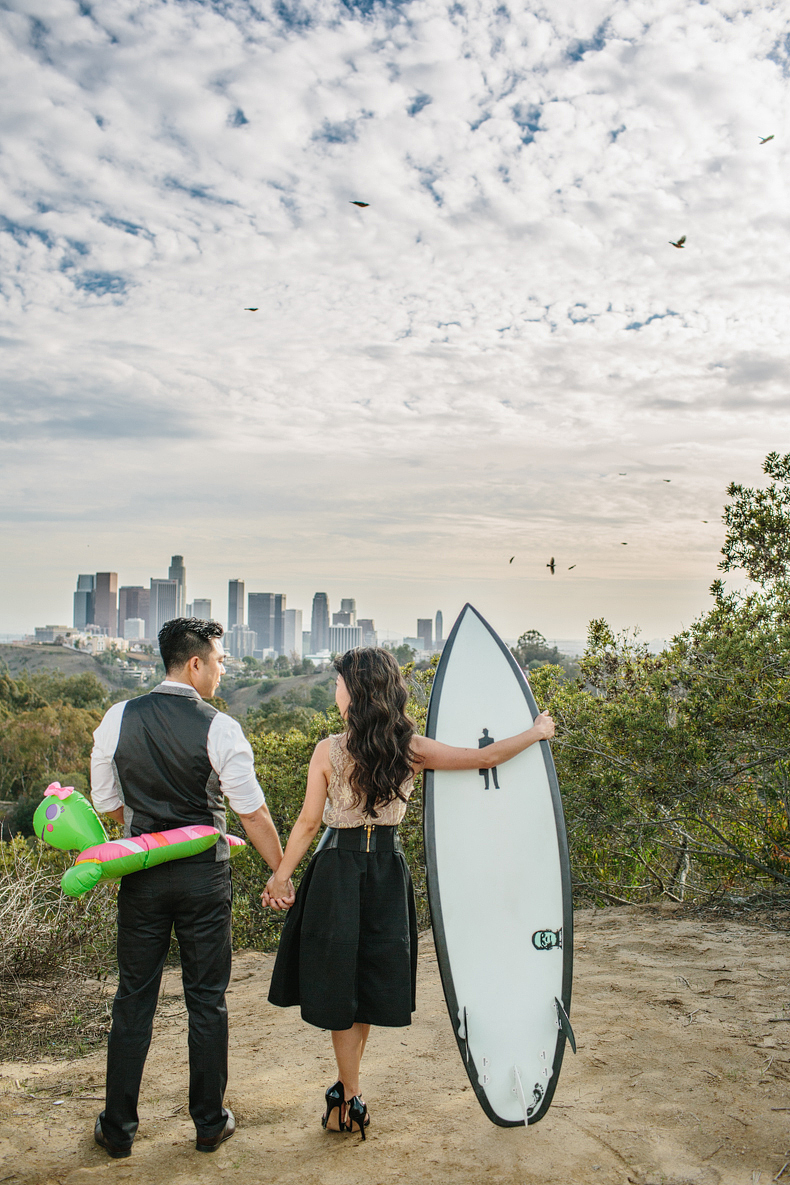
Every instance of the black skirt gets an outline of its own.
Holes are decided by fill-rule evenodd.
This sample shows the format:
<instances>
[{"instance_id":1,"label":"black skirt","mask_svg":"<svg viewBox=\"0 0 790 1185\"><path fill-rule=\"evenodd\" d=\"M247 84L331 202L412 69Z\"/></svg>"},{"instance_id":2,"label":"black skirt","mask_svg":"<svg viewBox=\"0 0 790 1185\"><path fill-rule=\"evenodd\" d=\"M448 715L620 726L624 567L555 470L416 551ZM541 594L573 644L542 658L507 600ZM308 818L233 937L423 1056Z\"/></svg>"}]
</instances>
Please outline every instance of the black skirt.
<instances>
[{"instance_id":1,"label":"black skirt","mask_svg":"<svg viewBox=\"0 0 790 1185\"><path fill-rule=\"evenodd\" d=\"M303 1020L322 1029L346 1030L355 1022L394 1027L409 1026L416 1003L417 924L412 880L395 827L362 827L350 829L327 829L304 875L284 925L269 992L269 1002L282 1007L300 1005Z\"/></svg>"}]
</instances>

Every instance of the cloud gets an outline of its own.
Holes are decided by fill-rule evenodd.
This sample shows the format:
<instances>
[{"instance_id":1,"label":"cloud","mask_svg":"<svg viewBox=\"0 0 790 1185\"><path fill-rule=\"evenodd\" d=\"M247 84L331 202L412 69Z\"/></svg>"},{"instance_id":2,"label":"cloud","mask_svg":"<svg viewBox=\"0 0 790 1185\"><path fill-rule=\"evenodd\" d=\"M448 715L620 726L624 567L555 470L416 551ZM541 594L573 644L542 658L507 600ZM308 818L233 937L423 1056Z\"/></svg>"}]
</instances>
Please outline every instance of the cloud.
<instances>
[{"instance_id":1,"label":"cloud","mask_svg":"<svg viewBox=\"0 0 790 1185\"><path fill-rule=\"evenodd\" d=\"M544 547L588 548L582 568L596 578L664 580L667 567L702 590L714 573L718 541L698 533L699 519L716 517L728 479L753 480L763 455L787 435L785 265L790 236L786 207L787 20L770 0L744 11L731 0L692 6L673 0L513 6L488 3L228 0L222 4L34 2L2 15L0 363L7 366L1 412L6 453L0 495L10 517L64 509L90 533L100 521L82 473L64 496L61 467L80 440L106 515L123 522L130 551L151 546L151 515L135 516L134 488L156 497L157 532L180 532L186 503L211 521L217 506L248 536L262 514L278 518L276 553L284 578L311 554L318 583L336 543L348 556L349 578L385 597L363 555L348 555L350 531L389 569L413 570L409 595L417 599L424 572L413 561L419 548L456 595L514 534L542 574ZM647 475L655 465L672 470L674 486L627 495L599 475L627 466ZM652 543L626 559L608 545L624 525ZM52 545L70 585L74 541L55 529ZM514 584L501 610L517 633L524 610ZM20 536L19 565L35 563L34 549ZM264 572L274 553L264 548L248 560ZM582 595L566 612L584 621ZM35 442L20 479L20 450ZM682 253L667 244L681 234L689 236ZM755 403L772 414L755 423Z\"/></svg>"}]
</instances>

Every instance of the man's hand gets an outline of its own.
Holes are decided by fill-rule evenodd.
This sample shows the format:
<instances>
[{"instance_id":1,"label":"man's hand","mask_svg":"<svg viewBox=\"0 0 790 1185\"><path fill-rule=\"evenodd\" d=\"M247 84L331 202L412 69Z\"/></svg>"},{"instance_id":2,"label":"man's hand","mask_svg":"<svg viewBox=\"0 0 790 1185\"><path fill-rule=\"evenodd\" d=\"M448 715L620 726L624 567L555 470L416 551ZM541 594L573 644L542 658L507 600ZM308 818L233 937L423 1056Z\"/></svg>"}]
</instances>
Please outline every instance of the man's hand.
<instances>
[{"instance_id":1,"label":"man's hand","mask_svg":"<svg viewBox=\"0 0 790 1185\"><path fill-rule=\"evenodd\" d=\"M295 890L291 880L281 880L275 872L269 880L261 896L263 906L272 908L276 910L287 910L292 906L295 900Z\"/></svg>"},{"instance_id":2,"label":"man's hand","mask_svg":"<svg viewBox=\"0 0 790 1185\"><path fill-rule=\"evenodd\" d=\"M549 740L553 738L555 734L555 724L549 712L547 711L541 713L535 718L533 727L538 731L541 739Z\"/></svg>"}]
</instances>

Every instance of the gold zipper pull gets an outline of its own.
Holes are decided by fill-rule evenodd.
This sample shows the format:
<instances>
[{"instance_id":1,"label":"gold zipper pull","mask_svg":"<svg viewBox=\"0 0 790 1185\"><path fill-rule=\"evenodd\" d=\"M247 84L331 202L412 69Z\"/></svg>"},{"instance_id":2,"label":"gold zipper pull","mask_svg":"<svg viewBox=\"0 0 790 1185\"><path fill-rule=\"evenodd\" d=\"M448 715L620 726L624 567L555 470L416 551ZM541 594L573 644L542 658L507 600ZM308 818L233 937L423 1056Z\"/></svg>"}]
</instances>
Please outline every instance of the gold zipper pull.
<instances>
[{"instance_id":1,"label":"gold zipper pull","mask_svg":"<svg viewBox=\"0 0 790 1185\"><path fill-rule=\"evenodd\" d=\"M366 826L367 838L367 845L366 850L369 854L370 848L370 841L372 830L372 826Z\"/></svg>"}]
</instances>

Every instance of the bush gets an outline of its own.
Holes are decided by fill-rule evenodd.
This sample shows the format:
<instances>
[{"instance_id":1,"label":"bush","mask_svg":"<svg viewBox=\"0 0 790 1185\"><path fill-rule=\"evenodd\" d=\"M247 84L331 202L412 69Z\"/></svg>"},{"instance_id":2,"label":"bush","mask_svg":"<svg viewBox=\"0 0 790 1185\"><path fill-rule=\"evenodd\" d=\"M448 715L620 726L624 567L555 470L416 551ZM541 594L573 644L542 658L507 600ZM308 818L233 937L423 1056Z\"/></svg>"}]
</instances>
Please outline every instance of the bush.
<instances>
[{"instance_id":1,"label":"bush","mask_svg":"<svg viewBox=\"0 0 790 1185\"><path fill-rule=\"evenodd\" d=\"M114 948L115 889L104 886L78 899L64 896L60 889L60 876L73 861L74 856L16 836L12 841L0 843L0 982L28 979L50 980L80 967L97 971L112 965Z\"/></svg>"}]
</instances>

